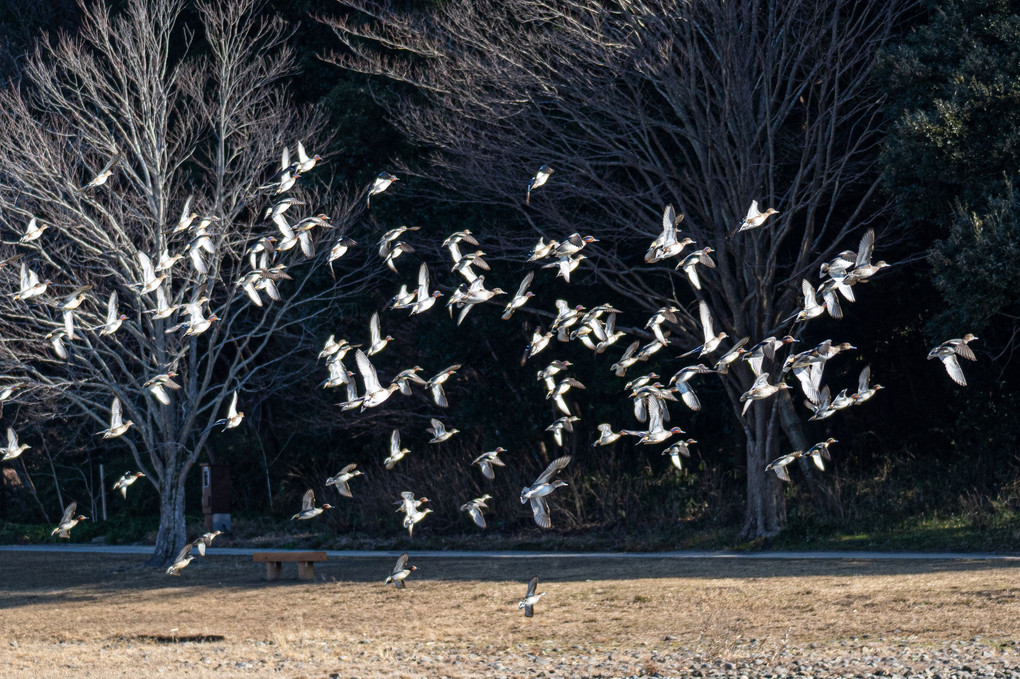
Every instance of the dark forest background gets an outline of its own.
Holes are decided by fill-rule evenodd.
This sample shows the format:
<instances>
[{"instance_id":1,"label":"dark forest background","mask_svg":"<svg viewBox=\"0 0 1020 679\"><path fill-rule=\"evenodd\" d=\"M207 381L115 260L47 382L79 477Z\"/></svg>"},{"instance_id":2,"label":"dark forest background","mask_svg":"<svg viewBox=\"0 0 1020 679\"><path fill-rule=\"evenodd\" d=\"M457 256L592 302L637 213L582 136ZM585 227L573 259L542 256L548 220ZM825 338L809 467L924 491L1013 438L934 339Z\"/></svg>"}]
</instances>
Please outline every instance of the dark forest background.
<instances>
[{"instance_id":1,"label":"dark forest background","mask_svg":"<svg viewBox=\"0 0 1020 679\"><path fill-rule=\"evenodd\" d=\"M949 0L920 3L902 17L892 45L881 54L873 85L885 94L882 143L871 149L881 168L883 199L893 206L876 223L876 257L893 265L859 291L844 320L819 319L805 331L804 347L827 338L867 348L828 367L827 378L849 386L866 363L885 389L866 406L806 426L810 439L838 438L828 470L819 477L827 493L824 502L797 475L786 488L787 528L754 546L1014 549L1020 536L1020 357L1020 97L1020 3L988 0ZM466 366L447 387L451 408L440 416L463 432L435 451L423 431L435 411L420 395L362 415L340 412L337 395L317 389L326 372L312 354L292 357L308 366L305 384L261 403L240 428L214 439L201 459L231 466L234 540L261 540L278 546L406 544L392 501L406 488L431 497L434 514L416 530L415 545L589 546L637 549L737 545L743 513L745 463L743 435L714 379L699 383L704 410L696 415L674 405L679 424L698 442L684 472L673 468L658 446L592 448L598 422L630 423L630 405L609 369L626 343L597 358L575 343L553 347L522 367L519 360L536 324L549 322L526 311L503 323L496 306L477 308L459 329L440 309L412 322L400 313L383 314L384 331L396 338L380 361L387 372L418 363L429 375L454 362ZM379 233L402 224L421 226L436 248L425 255L439 261L438 243L453 231L470 228L486 251L498 252L503 239L532 238L518 211L475 202L469 194L427 201L432 150L415 144L391 125L394 103L412 101L415 94L398 82L338 68L321 57L341 47L331 29L316 19L345 13L334 2L266 2L264 10L290 21L301 67L289 86L296 101L326 113L335 139L314 179L328 189L364 188L382 169L409 167L417 172L385 194L350 232L360 247L349 256L373 257ZM69 438L60 421L35 422L18 433L34 446L15 465L5 465L0 485L0 539L6 542L41 538L60 516L56 485L98 516L100 462L105 465L107 489L133 462L114 445L97 448L93 437ZM556 530L541 533L518 501L519 479L502 471L490 485L467 463L482 451L504 446L508 465L523 456L540 462L558 455L545 427L556 417L534 373L554 358L569 359L586 390L575 397L585 420L565 448L578 460L556 504ZM0 1L0 87L16 84L24 55L41 35L75 31L79 10L73 2ZM108 491L109 521L90 521L77 529L74 539L128 542L152 539L158 520L158 500L151 486L139 482L124 501ZM619 322L640 328L647 314L626 315L629 301L602 284L596 267L583 265L568 287L536 275L534 308L550 309L558 296L588 306L608 301L625 311ZM364 298L343 300L344 312L319 334L354 338L367 336L367 321L417 269L417 259ZM972 332L978 361L964 366L970 386L956 386L937 362L925 360L930 346ZM311 527L287 522L308 487L339 508ZM456 508L486 491L494 495L488 531L482 534ZM494 260L486 280L512 293L527 269L522 261ZM342 499L322 482L350 461L367 474L353 481L354 500ZM394 425L413 452L391 473L381 467ZM643 252L660 227L649 218L646 239L598 245ZM188 511L197 528L201 520L199 474L189 484ZM658 373L668 376L680 366L664 355ZM6 408L0 425L7 426L18 416L16 406ZM557 173L546 187L550 192L571 178ZM421 11L438 2L395 5ZM577 226L598 237L598 223ZM633 367L630 378L658 366ZM855 249L856 235L841 247Z\"/></svg>"}]
</instances>

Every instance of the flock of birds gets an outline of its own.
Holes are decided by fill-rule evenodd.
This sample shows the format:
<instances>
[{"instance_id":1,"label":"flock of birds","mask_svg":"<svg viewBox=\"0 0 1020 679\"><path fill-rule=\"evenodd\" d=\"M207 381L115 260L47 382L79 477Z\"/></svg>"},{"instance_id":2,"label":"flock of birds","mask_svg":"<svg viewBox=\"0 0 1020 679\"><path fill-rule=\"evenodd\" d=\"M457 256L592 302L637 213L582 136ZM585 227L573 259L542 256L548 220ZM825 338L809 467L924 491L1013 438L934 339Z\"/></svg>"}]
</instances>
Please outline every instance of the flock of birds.
<instances>
[{"instance_id":1,"label":"flock of birds","mask_svg":"<svg viewBox=\"0 0 1020 679\"><path fill-rule=\"evenodd\" d=\"M692 383L702 375L727 373L737 361L744 361L756 378L740 398L745 414L752 405L791 387L784 375L793 372L814 420L826 419L842 409L863 404L883 388L870 383L870 366L862 369L855 394L845 388L833 397L822 381L826 362L855 346L826 340L779 362L778 351L799 341L791 335L765 338L750 346L746 336L724 347L728 334L718 330L707 302L697 304L703 342L680 355L700 362L682 367L664 385L654 371L631 380L624 386L641 429L616 429L609 423L599 424L596 446L606 446L632 435L639 445L660 445L685 432L675 426L667 428L670 402L680 401L694 412L702 408ZM406 396L423 387L437 408L449 407L444 385L462 366L456 363L425 380L418 365L399 371L388 383L381 379L370 358L384 351L393 338L383 334L378 311L369 321L369 341L359 345L330 335L318 357L325 360L328 373L322 388L345 387L342 409L363 411L380 406L398 391ZM291 224L285 213L300 202L286 194L319 161L298 142L296 163L285 148L276 180L262 188L276 197L264 216L280 233L259 238L245 251L252 269L235 283L258 308L264 305L263 294L272 300L282 299L276 282L290 278L275 256L297 246L308 257L314 256L313 229L333 226L326 215L315 215ZM217 252L211 226L219 220L192 212L190 197L170 234L187 233L190 241L176 256L164 249L155 265L143 251L137 255L141 277L131 288L141 297L156 293L155 318L168 318L180 309L189 318L165 330L192 336L203 334L218 317L203 310L209 299L202 294L178 308L170 305L163 284L171 267L186 257L197 272L208 273L205 256ZM854 251L844 251L820 267L820 284L802 280L803 307L786 320L795 326L826 314L841 319L841 304L855 301L853 286L868 281L888 264L872 260L876 235L869 228ZM525 350L522 365L556 343L577 342L599 355L627 335L615 325L619 310L607 303L588 309L557 298L555 317L546 329L536 328ZM451 271L465 279L448 297L446 308L459 326L473 308L508 293L497 287L487 288L485 255L470 231L464 230L449 235L441 245L449 253ZM652 241L643 259L649 263L675 261L696 293L701 290L703 270L715 268L711 247L691 250L694 240L679 237L683 215L666 205L660 234ZM586 387L568 374L571 362L555 359L536 374L559 417L546 428L560 447L581 419L564 397L572 390ZM617 377L678 341L670 337L673 328L682 327L675 305L656 310L644 325L651 342L634 339L610 368ZM599 241L593 236L574 233L560 240L539 239L527 261L552 270L567 283L585 257L586 246ZM557 458L519 495L540 528L552 528L550 495L568 483L556 477L573 459L568 454ZM416 286L402 285L387 307L417 315L432 310L444 293L432 287L428 263L419 264ZM67 358L64 342L75 338L76 315L92 286L83 286L59 303L64 323L47 337L58 357ZM953 381L967 385L957 358L976 359L968 344L976 338L969 334L933 347L927 358L940 358ZM397 260L416 249L405 239L420 228L403 226L387 231L378 242L378 254L388 268L397 273ZM807 456L822 470L834 438L806 450L787 453L765 467L790 482L788 465ZM433 510L422 507L429 499L405 490L397 501L408 535ZM220 534L208 532L184 547L166 573L177 575ZM533 269L527 273L503 308L502 319L507 320L532 300ZM49 287L22 261L20 289L12 296L21 301L41 297ZM149 379L144 385L160 404L170 404L170 391L181 389L172 370ZM119 313L116 290L109 295L104 323L89 329L106 336L116 333L127 316ZM495 479L495 467L504 467L502 446L482 453L471 462L486 479ZM124 419L120 400L112 399L109 428L99 433L107 439L123 436L135 423ZM761 211L755 200L733 234L764 227L776 209ZM363 473L351 463L325 482L345 497L353 497L350 481ZM488 494L465 502L460 508L479 528L485 528ZM317 507L313 490L307 490L294 520L310 520L332 508L328 503ZM53 534L67 538L71 529L86 517L76 514L76 502L70 502ZM663 451L679 469L696 440L675 440ZM400 431L393 429L385 468L392 469L411 451L401 446ZM446 442L460 431L432 417L429 444ZM383 171L367 191L366 206L399 179ZM405 552L386 581L400 588L413 569ZM226 416L211 426L238 427L243 419L235 390ZM546 184L555 170L543 165L528 184L525 200L529 205L534 190ZM27 449L10 427L3 460L15 459ZM358 243L341 235L330 250L329 267ZM32 216L20 243L37 241L48 225ZM536 575L520 605L529 617L539 597ZM126 498L127 488L145 474L127 471L114 486ZM82 190L102 187L113 173L112 163ZM13 385L0 393L1 402L22 385ZM357 374L343 363L352 351ZM24 255L1 262L4 266Z\"/></svg>"}]
</instances>

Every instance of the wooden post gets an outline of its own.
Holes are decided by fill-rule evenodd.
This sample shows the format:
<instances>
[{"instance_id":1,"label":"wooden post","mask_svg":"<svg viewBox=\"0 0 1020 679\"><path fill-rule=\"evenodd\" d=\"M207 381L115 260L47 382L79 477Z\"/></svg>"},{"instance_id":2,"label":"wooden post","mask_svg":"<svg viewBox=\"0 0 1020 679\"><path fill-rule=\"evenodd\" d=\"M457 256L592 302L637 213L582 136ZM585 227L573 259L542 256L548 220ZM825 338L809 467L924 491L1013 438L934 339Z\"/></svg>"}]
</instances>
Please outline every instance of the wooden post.
<instances>
[{"instance_id":1,"label":"wooden post","mask_svg":"<svg viewBox=\"0 0 1020 679\"><path fill-rule=\"evenodd\" d=\"M298 578L301 580L314 580L314 562L308 561L300 561L298 564Z\"/></svg>"},{"instance_id":2,"label":"wooden post","mask_svg":"<svg viewBox=\"0 0 1020 679\"><path fill-rule=\"evenodd\" d=\"M271 581L277 580L280 578L282 571L282 562L276 561L266 562L266 580Z\"/></svg>"}]
</instances>

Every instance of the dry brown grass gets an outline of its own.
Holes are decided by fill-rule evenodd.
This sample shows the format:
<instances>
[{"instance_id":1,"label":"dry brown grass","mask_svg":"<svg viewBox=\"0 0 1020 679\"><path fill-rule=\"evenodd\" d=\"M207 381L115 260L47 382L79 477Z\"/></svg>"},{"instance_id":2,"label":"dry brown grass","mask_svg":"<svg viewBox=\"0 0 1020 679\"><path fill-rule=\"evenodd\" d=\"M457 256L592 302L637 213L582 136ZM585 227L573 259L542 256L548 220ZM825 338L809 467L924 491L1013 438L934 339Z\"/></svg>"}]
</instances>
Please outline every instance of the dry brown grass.
<instances>
[{"instance_id":1,"label":"dry brown grass","mask_svg":"<svg viewBox=\"0 0 1020 679\"><path fill-rule=\"evenodd\" d=\"M1005 641L1017 638L1020 615L1020 563L909 561L900 562L820 561L493 559L410 559L418 568L402 592L381 584L392 565L390 558L333 560L316 567L317 581L264 583L262 566L247 558L217 555L214 548L175 579L137 565L142 557L55 555L6 552L0 560L0 642L0 676L149 676L177 670L184 676L263 675L275 670L274 676L480 676L488 673L516 675L514 663L526 657L533 663L568 656L579 662L575 676L586 676L585 663L612 653L636 674L655 672L665 660L685 655L729 659L753 655L773 662L784 651L865 643L902 642L922 648L976 636ZM532 573L541 576L540 590L548 593L526 620L516 606ZM287 564L284 576L294 577L294 565Z\"/></svg>"}]
</instances>

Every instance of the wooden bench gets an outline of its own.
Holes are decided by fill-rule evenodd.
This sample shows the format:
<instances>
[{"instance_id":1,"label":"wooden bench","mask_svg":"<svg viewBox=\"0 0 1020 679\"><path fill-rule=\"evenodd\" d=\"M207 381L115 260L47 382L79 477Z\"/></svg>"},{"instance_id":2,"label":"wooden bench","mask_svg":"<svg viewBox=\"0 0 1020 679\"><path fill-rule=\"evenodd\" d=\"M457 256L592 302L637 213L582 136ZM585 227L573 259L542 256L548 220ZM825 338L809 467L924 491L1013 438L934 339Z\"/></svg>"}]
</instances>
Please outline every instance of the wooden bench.
<instances>
[{"instance_id":1,"label":"wooden bench","mask_svg":"<svg viewBox=\"0 0 1020 679\"><path fill-rule=\"evenodd\" d=\"M326 551L314 551L312 552L256 552L253 556L255 563L266 563L266 579L272 581L280 578L283 562L298 562L298 578L302 580L314 580L314 562L326 562L327 556Z\"/></svg>"}]
</instances>

